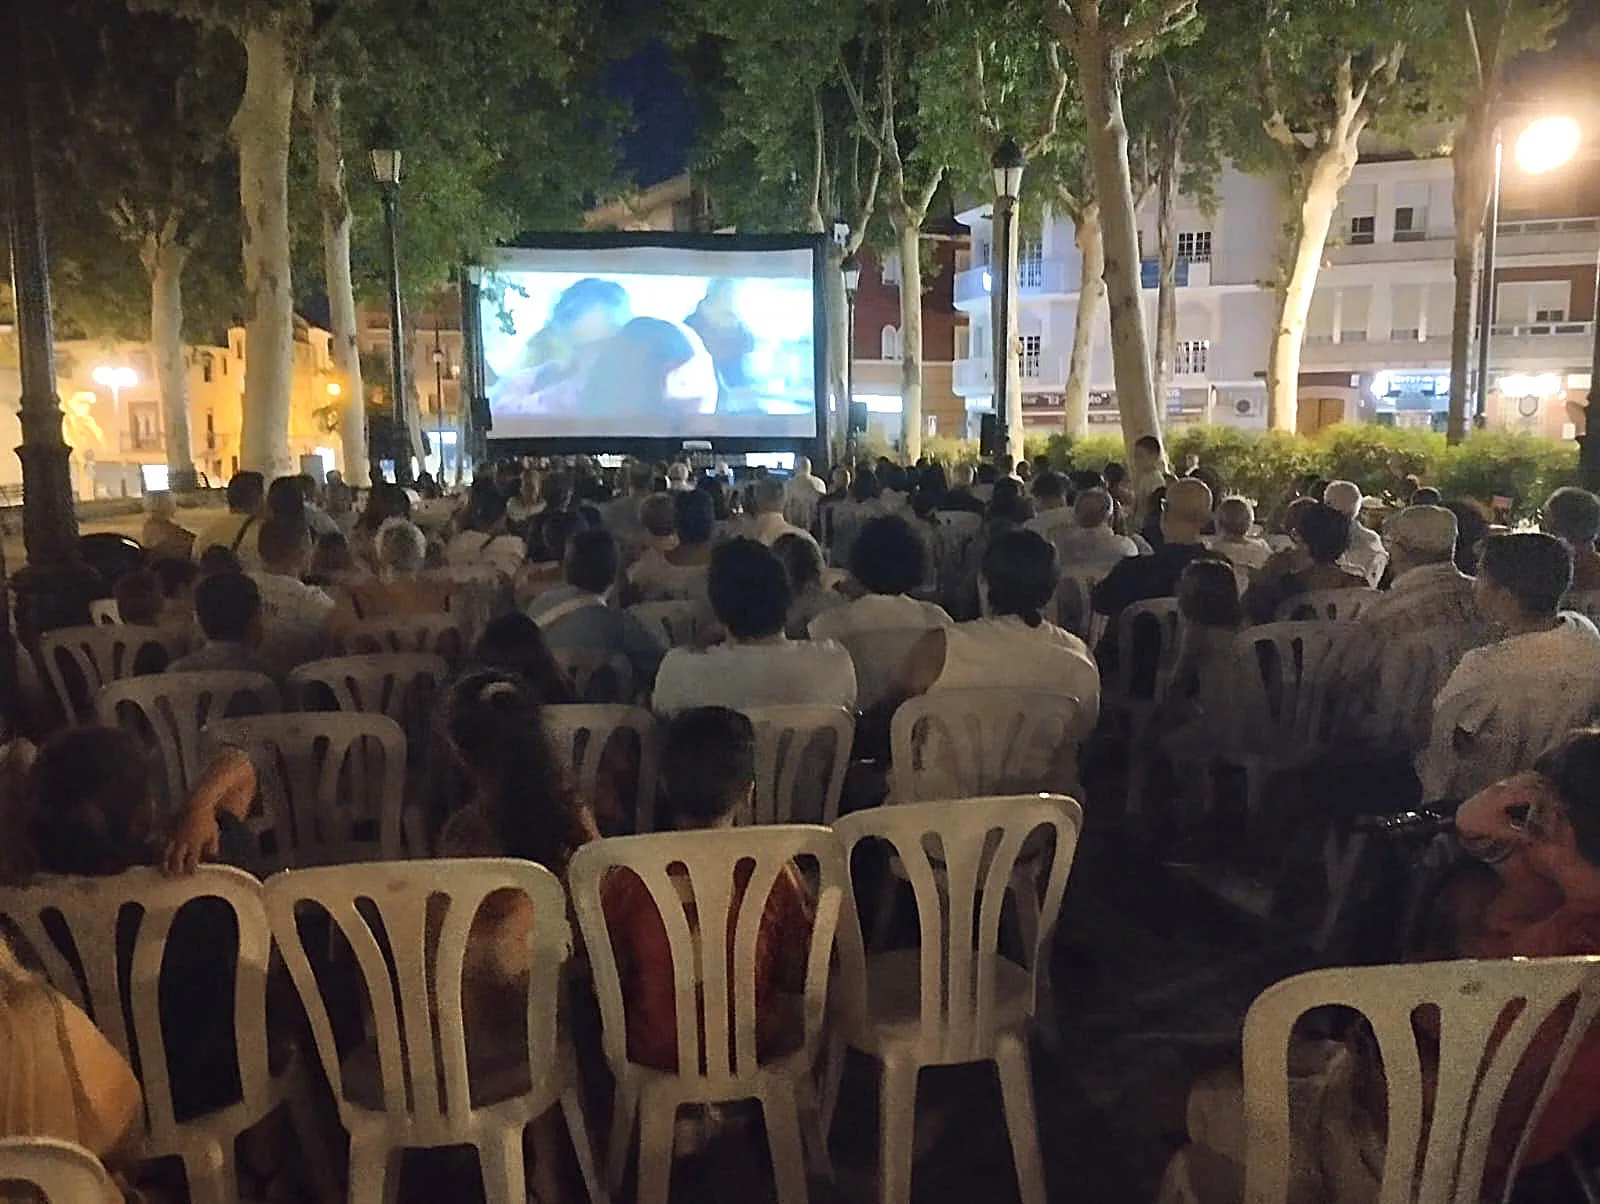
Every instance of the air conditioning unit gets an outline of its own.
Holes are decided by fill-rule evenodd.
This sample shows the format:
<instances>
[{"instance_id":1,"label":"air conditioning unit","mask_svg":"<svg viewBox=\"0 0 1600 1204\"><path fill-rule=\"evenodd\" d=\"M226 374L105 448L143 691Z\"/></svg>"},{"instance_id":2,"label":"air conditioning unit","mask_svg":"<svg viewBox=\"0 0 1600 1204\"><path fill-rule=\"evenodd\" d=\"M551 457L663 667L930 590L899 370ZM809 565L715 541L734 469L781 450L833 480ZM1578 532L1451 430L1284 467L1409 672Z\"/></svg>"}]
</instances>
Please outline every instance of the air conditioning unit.
<instances>
[{"instance_id":1,"label":"air conditioning unit","mask_svg":"<svg viewBox=\"0 0 1600 1204\"><path fill-rule=\"evenodd\" d=\"M1233 409L1236 416L1241 418L1258 417L1264 413L1265 398L1260 396L1248 396L1234 399L1233 403Z\"/></svg>"}]
</instances>

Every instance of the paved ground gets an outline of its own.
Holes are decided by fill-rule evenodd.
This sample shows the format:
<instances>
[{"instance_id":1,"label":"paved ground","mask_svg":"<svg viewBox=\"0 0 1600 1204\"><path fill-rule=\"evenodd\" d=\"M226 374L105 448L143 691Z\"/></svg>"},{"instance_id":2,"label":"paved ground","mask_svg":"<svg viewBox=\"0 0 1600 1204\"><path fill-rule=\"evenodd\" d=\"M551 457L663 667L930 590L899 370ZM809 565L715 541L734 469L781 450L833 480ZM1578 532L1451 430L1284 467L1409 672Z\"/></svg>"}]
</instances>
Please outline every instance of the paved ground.
<instances>
[{"instance_id":1,"label":"paved ground","mask_svg":"<svg viewBox=\"0 0 1600 1204\"><path fill-rule=\"evenodd\" d=\"M13 571L26 563L26 557L19 512L8 511L0 527L0 545L7 569ZM138 539L145 520L142 514L108 518L80 518L80 533L116 532ZM225 512L225 506L220 506L181 510L179 520L188 530L197 531Z\"/></svg>"}]
</instances>

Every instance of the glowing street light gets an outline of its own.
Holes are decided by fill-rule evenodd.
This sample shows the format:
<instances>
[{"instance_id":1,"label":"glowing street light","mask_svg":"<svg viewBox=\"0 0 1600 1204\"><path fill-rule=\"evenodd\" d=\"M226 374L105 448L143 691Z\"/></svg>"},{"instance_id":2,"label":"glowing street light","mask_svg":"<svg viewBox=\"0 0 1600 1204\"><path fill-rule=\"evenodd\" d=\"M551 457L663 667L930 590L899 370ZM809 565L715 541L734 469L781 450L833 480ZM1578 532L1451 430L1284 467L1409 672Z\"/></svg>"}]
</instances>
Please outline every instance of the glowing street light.
<instances>
[{"instance_id":1,"label":"glowing street light","mask_svg":"<svg viewBox=\"0 0 1600 1204\"><path fill-rule=\"evenodd\" d=\"M1523 129L1517 138L1514 150L1515 160L1523 172L1530 174L1542 174L1560 167L1572 159L1578 148L1581 138L1579 124L1569 116L1552 116L1535 120Z\"/></svg>"},{"instance_id":2,"label":"glowing street light","mask_svg":"<svg viewBox=\"0 0 1600 1204\"><path fill-rule=\"evenodd\" d=\"M338 382L332 381L328 381L325 387L327 395L331 398L338 398L342 393L342 387Z\"/></svg>"},{"instance_id":3,"label":"glowing street light","mask_svg":"<svg viewBox=\"0 0 1600 1204\"><path fill-rule=\"evenodd\" d=\"M120 393L122 389L138 386L139 380L138 374L133 368L126 366L101 365L95 368L91 375L93 382L110 390L112 395L115 427L119 430L121 421L120 406Z\"/></svg>"}]
</instances>

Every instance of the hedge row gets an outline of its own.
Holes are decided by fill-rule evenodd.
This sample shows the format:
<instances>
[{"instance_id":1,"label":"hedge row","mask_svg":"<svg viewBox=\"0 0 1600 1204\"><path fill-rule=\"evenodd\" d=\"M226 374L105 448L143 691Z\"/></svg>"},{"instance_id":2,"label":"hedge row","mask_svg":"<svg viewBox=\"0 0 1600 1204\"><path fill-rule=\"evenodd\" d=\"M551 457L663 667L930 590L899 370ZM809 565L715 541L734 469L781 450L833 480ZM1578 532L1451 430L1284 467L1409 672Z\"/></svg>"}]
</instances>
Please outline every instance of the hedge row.
<instances>
[{"instance_id":1,"label":"hedge row","mask_svg":"<svg viewBox=\"0 0 1600 1204\"><path fill-rule=\"evenodd\" d=\"M1169 435L1171 461L1180 467L1191 453L1223 480L1227 489L1269 505L1282 498L1302 473L1353 481L1368 494L1394 494L1409 473L1451 497L1473 497L1489 505L1494 497L1511 498L1513 517L1529 517L1555 488L1577 482L1577 444L1506 432L1476 432L1458 447L1448 447L1442 434L1365 424L1331 426L1313 436L1247 431L1216 425L1188 426ZM1077 439L1058 434L1026 439L1028 457L1046 455L1057 468L1102 469L1106 463L1127 459L1121 435L1093 435ZM924 454L946 463L972 462L978 457L975 442L933 438L925 443Z\"/></svg>"}]
</instances>

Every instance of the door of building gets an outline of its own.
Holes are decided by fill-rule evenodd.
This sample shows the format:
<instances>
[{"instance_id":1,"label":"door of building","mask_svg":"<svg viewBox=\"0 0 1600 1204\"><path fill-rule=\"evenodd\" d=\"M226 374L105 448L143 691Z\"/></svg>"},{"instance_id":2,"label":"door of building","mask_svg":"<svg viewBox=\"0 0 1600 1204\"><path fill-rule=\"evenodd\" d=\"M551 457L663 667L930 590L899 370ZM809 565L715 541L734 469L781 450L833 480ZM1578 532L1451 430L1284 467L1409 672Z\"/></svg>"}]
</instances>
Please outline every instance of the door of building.
<instances>
[{"instance_id":1,"label":"door of building","mask_svg":"<svg viewBox=\"0 0 1600 1204\"><path fill-rule=\"evenodd\" d=\"M1312 434L1344 420L1345 400L1337 397L1301 397L1298 402L1297 431L1301 434Z\"/></svg>"}]
</instances>

